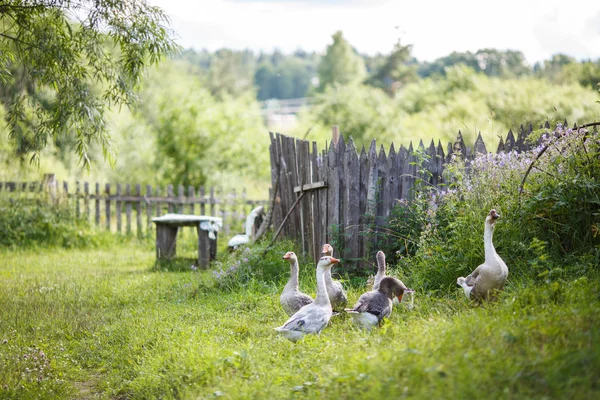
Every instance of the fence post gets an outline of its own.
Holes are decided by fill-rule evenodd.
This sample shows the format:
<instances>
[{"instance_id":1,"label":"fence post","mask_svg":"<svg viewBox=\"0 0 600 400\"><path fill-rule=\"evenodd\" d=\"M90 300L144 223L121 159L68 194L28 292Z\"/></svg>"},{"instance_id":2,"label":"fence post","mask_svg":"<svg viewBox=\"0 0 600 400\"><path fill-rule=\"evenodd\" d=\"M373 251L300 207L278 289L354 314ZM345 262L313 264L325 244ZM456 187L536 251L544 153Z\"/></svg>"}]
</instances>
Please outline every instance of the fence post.
<instances>
[{"instance_id":1,"label":"fence post","mask_svg":"<svg viewBox=\"0 0 600 400\"><path fill-rule=\"evenodd\" d=\"M111 229L111 207L110 203L111 201L110 196L111 186L108 182L106 185L105 183L105 213L106 220L105 222L106 228L109 232Z\"/></svg>"},{"instance_id":2,"label":"fence post","mask_svg":"<svg viewBox=\"0 0 600 400\"><path fill-rule=\"evenodd\" d=\"M126 215L126 235L130 235L132 230L131 227L131 221L132 203L129 199L127 199L125 203ZM126 184L125 191L125 196L130 199L131 196L131 186L130 184Z\"/></svg>"},{"instance_id":3,"label":"fence post","mask_svg":"<svg viewBox=\"0 0 600 400\"><path fill-rule=\"evenodd\" d=\"M140 183L135 185L136 196L138 199L136 203L136 224L137 236L138 238L142 237L142 202L141 187Z\"/></svg>"},{"instance_id":4,"label":"fence post","mask_svg":"<svg viewBox=\"0 0 600 400\"><path fill-rule=\"evenodd\" d=\"M48 174L44 174L44 176L43 180L51 199L53 203L56 203L56 194L57 190L56 185L55 175L54 173L50 173Z\"/></svg>"},{"instance_id":5,"label":"fence post","mask_svg":"<svg viewBox=\"0 0 600 400\"><path fill-rule=\"evenodd\" d=\"M116 187L116 197L117 195L115 211L116 215L117 233L121 234L122 232L122 202L121 198L122 194L122 188L120 183L118 183Z\"/></svg>"}]
</instances>

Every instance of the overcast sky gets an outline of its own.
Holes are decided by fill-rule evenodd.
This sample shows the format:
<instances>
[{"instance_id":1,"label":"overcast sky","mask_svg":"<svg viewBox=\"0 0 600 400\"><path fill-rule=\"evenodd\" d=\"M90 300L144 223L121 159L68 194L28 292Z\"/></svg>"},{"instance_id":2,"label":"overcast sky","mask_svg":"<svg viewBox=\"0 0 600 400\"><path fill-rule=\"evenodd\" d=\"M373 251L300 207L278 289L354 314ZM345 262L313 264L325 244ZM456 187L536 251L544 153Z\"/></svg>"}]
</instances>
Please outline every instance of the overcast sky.
<instances>
[{"instance_id":1,"label":"overcast sky","mask_svg":"<svg viewBox=\"0 0 600 400\"><path fill-rule=\"evenodd\" d=\"M430 61L456 51L476 51L483 48L509 49L521 51L529 63L550 58L552 54L562 53L581 59L600 59L600 1L584 0L509 0L497 1L475 0L416 0L408 1L394 0L214 0L148 0L152 4L159 6L170 16L177 42L185 48L206 49L213 51L220 48L263 50L269 52L277 48L285 53L290 53L297 49L322 52L332 40L331 35L341 29L346 39L362 54L390 53L398 37L404 43L413 45L413 55L421 61Z\"/></svg>"}]
</instances>

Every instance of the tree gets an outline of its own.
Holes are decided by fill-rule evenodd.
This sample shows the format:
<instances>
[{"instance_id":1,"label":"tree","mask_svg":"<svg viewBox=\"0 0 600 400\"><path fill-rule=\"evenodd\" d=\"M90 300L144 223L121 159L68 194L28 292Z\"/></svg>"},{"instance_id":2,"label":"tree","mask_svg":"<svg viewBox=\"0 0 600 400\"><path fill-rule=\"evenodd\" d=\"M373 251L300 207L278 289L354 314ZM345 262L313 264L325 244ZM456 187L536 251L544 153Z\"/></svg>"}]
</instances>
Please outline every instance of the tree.
<instances>
[{"instance_id":1,"label":"tree","mask_svg":"<svg viewBox=\"0 0 600 400\"><path fill-rule=\"evenodd\" d=\"M365 64L363 60L343 37L343 33L339 31L332 36L334 42L327 47L326 53L323 57L318 67L318 73L320 89L321 90L336 83L343 85L362 81L366 74Z\"/></svg>"},{"instance_id":2,"label":"tree","mask_svg":"<svg viewBox=\"0 0 600 400\"><path fill-rule=\"evenodd\" d=\"M110 108L133 104L136 99L135 92L139 86L147 65L157 63L161 57L177 48L171 37L166 16L161 9L151 6L144 0L121 1L113 0L4 0L0 5L0 83L10 137L19 144L18 151L23 154L30 154L32 161L39 160L39 152L51 141L57 142L72 134L75 138L75 148L81 163L89 169L91 161L88 156L89 145L96 142L101 144L105 158L112 159L112 148L105 115Z\"/></svg>"},{"instance_id":3,"label":"tree","mask_svg":"<svg viewBox=\"0 0 600 400\"><path fill-rule=\"evenodd\" d=\"M385 60L367 80L366 83L373 86L381 88L392 94L399 89L400 85L416 80L418 76L414 67L406 65L410 58L411 49L412 45L403 45L399 39L391 54L385 58Z\"/></svg>"},{"instance_id":4,"label":"tree","mask_svg":"<svg viewBox=\"0 0 600 400\"><path fill-rule=\"evenodd\" d=\"M206 86L210 89L211 93L221 99L227 96L239 96L248 91L253 90L255 62L252 52L248 50L235 52L229 49L219 49L212 58L206 82Z\"/></svg>"}]
</instances>

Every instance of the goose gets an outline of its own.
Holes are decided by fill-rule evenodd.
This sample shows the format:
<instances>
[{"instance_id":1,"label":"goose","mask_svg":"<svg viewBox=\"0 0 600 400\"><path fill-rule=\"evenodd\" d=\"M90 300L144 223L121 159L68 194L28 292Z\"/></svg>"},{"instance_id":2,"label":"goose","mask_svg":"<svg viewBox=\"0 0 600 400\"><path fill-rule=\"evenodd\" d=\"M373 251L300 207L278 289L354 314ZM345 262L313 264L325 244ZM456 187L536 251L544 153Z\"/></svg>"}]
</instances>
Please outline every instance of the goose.
<instances>
[{"instance_id":1,"label":"goose","mask_svg":"<svg viewBox=\"0 0 600 400\"><path fill-rule=\"evenodd\" d=\"M355 324L368 330L377 325L386 317L390 317L393 306L392 298L397 298L400 303L404 294L412 291L405 286L401 281L393 277L387 276L382 279L379 283L378 288L370 291L361 295L354 307L345 309L346 312L350 314Z\"/></svg>"},{"instance_id":2,"label":"goose","mask_svg":"<svg viewBox=\"0 0 600 400\"><path fill-rule=\"evenodd\" d=\"M283 257L283 259L288 260L290 265L290 277L280 296L280 302L285 312L290 316L294 314L302 307L313 302L313 300L310 296L299 291L298 282L299 269L297 255L293 252L287 252Z\"/></svg>"},{"instance_id":3,"label":"goose","mask_svg":"<svg viewBox=\"0 0 600 400\"><path fill-rule=\"evenodd\" d=\"M341 282L332 279L331 273L331 269L325 271L325 282L327 290L328 295L333 309L342 308L347 304L347 296L342 286ZM325 244L322 248L322 255L333 256L333 247L329 244Z\"/></svg>"},{"instance_id":4,"label":"goose","mask_svg":"<svg viewBox=\"0 0 600 400\"><path fill-rule=\"evenodd\" d=\"M281 326L274 329L280 333L290 341L295 342L301 339L307 334L319 333L328 323L332 315L332 310L330 301L326 290L324 278L325 272L341 260L328 256L322 256L319 261L316 269L317 291L315 300L310 304L306 305L301 308L294 314Z\"/></svg>"},{"instance_id":5,"label":"goose","mask_svg":"<svg viewBox=\"0 0 600 400\"><path fill-rule=\"evenodd\" d=\"M457 278L457 284L462 287L467 298L479 301L486 299L491 300L495 299L497 291L503 290L509 272L505 263L496 252L492 241L495 223L500 216L493 208L488 214L485 220L484 237L485 262L477 267L471 274L466 277L461 277Z\"/></svg>"},{"instance_id":6,"label":"goose","mask_svg":"<svg viewBox=\"0 0 600 400\"><path fill-rule=\"evenodd\" d=\"M372 290L378 290L381 280L386 277L386 257L384 251L377 251L376 257L378 268L376 275L368 279L373 281ZM406 308L410 310L414 308L414 291L409 291L405 293L409 296L403 297ZM393 304L400 304L398 297L393 297Z\"/></svg>"},{"instance_id":7,"label":"goose","mask_svg":"<svg viewBox=\"0 0 600 400\"><path fill-rule=\"evenodd\" d=\"M259 219L264 215L264 206L260 206L255 208L251 211L246 219L245 226L245 234L237 234L231 238L228 242L228 247L230 251L235 250L242 245L250 243L254 238L256 222Z\"/></svg>"},{"instance_id":8,"label":"goose","mask_svg":"<svg viewBox=\"0 0 600 400\"><path fill-rule=\"evenodd\" d=\"M376 257L378 268L377 272L373 280L373 285L372 290L377 290L379 287L381 281L386 275L386 257L384 252L382 251L378 251L376 255Z\"/></svg>"}]
</instances>

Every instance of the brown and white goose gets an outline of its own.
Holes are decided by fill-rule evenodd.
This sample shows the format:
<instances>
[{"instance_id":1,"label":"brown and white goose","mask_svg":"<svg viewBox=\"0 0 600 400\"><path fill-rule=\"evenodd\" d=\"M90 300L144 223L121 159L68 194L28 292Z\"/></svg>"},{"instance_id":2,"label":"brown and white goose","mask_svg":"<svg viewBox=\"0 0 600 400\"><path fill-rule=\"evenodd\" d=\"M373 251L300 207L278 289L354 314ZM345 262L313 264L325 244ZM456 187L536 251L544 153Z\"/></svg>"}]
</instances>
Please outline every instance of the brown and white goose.
<instances>
[{"instance_id":1,"label":"brown and white goose","mask_svg":"<svg viewBox=\"0 0 600 400\"><path fill-rule=\"evenodd\" d=\"M372 279L373 283L372 290L378 290L381 280L387 276L386 257L384 251L377 251L376 257L378 268L376 275ZM410 310L414 308L414 291L410 291L406 292L407 296L402 297L403 299L403 304L406 308ZM400 302L397 297L393 297L393 304L399 304Z\"/></svg>"},{"instance_id":2,"label":"brown and white goose","mask_svg":"<svg viewBox=\"0 0 600 400\"><path fill-rule=\"evenodd\" d=\"M333 265L340 261L336 258L328 256L322 256L319 261L316 269L317 291L316 297L313 303L304 306L293 315L280 327L274 328L289 340L294 342L302 338L307 334L319 333L328 323L332 315L332 309L326 289L324 277L325 272L331 269Z\"/></svg>"},{"instance_id":3,"label":"brown and white goose","mask_svg":"<svg viewBox=\"0 0 600 400\"><path fill-rule=\"evenodd\" d=\"M333 309L337 309L342 308L347 304L347 296L340 281L332 280L331 269L330 269L325 272L325 282L327 290L328 295ZM322 255L333 256L333 247L329 244L325 244L322 248Z\"/></svg>"},{"instance_id":4,"label":"brown and white goose","mask_svg":"<svg viewBox=\"0 0 600 400\"><path fill-rule=\"evenodd\" d=\"M404 294L411 291L399 280L393 277L387 276L382 279L379 283L378 288L363 294L359 299L352 309L345 309L351 316L355 324L368 330L381 323L382 319L391 315L393 304L392 299L396 297L400 303Z\"/></svg>"},{"instance_id":5,"label":"brown and white goose","mask_svg":"<svg viewBox=\"0 0 600 400\"><path fill-rule=\"evenodd\" d=\"M283 257L283 259L288 260L290 265L290 277L280 296L280 303L286 313L290 316L297 312L302 307L313 302L312 297L300 291L298 283L299 269L298 260L296 254L293 252L287 252Z\"/></svg>"},{"instance_id":6,"label":"brown and white goose","mask_svg":"<svg viewBox=\"0 0 600 400\"><path fill-rule=\"evenodd\" d=\"M466 277L459 277L456 283L462 287L467 298L479 301L484 300L492 300L496 298L497 292L503 290L509 272L505 263L496 252L493 243L493 233L495 224L500 215L493 208L488 214L485 220L484 231L484 243L485 259L484 263L478 266L471 274Z\"/></svg>"}]
</instances>

